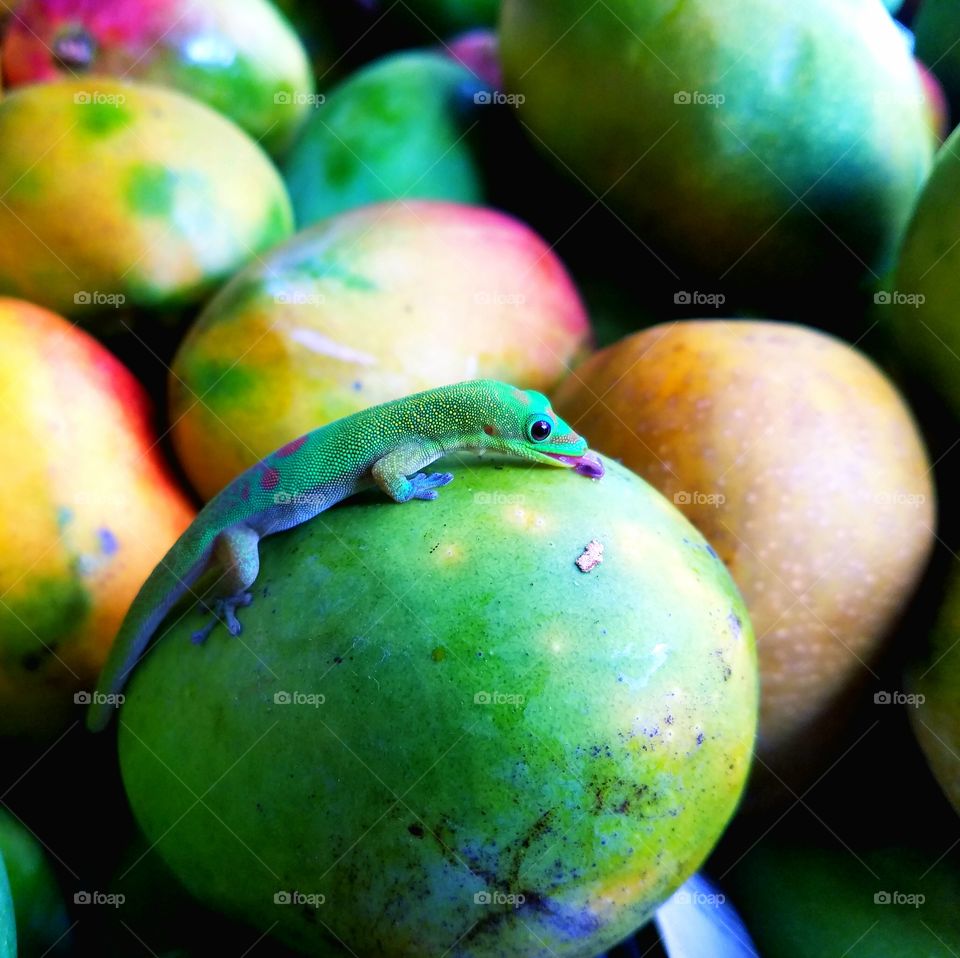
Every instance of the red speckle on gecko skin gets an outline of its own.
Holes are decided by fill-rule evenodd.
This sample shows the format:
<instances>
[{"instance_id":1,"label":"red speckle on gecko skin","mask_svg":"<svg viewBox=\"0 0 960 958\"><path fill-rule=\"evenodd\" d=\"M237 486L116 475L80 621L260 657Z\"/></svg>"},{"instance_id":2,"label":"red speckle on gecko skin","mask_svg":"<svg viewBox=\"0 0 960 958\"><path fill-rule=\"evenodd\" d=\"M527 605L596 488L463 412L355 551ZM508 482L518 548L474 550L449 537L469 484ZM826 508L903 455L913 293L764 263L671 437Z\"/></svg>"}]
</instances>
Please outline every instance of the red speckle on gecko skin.
<instances>
[{"instance_id":1,"label":"red speckle on gecko skin","mask_svg":"<svg viewBox=\"0 0 960 958\"><path fill-rule=\"evenodd\" d=\"M272 467L267 467L263 472L260 479L260 485L265 490L272 490L278 485L280 477L279 471Z\"/></svg>"},{"instance_id":2,"label":"red speckle on gecko skin","mask_svg":"<svg viewBox=\"0 0 960 958\"><path fill-rule=\"evenodd\" d=\"M483 432L492 437L495 433L495 427L492 425L483 425Z\"/></svg>"},{"instance_id":3,"label":"red speckle on gecko skin","mask_svg":"<svg viewBox=\"0 0 960 958\"><path fill-rule=\"evenodd\" d=\"M306 441L306 436L304 435L286 444L276 451L275 455L280 458L288 457L298 451Z\"/></svg>"},{"instance_id":4,"label":"red speckle on gecko skin","mask_svg":"<svg viewBox=\"0 0 960 958\"><path fill-rule=\"evenodd\" d=\"M249 500L250 496L250 489L248 485L244 485L241 490L240 495L241 499L245 502Z\"/></svg>"}]
</instances>

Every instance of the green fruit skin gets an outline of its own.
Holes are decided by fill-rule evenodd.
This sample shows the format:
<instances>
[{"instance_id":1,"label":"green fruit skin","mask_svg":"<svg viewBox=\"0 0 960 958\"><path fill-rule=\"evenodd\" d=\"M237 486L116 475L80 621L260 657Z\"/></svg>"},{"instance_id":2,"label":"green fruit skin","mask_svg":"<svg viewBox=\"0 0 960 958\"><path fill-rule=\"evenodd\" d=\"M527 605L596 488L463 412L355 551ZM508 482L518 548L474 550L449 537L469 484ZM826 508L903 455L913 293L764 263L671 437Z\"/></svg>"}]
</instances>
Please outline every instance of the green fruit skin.
<instances>
[{"instance_id":1,"label":"green fruit skin","mask_svg":"<svg viewBox=\"0 0 960 958\"><path fill-rule=\"evenodd\" d=\"M0 851L0 958L17 958L17 951L16 928L11 891L3 854Z\"/></svg>"},{"instance_id":2,"label":"green fruit skin","mask_svg":"<svg viewBox=\"0 0 960 958\"><path fill-rule=\"evenodd\" d=\"M169 629L133 675L119 730L120 765L134 815L179 879L207 905L263 928L314 957L340 955L338 939L363 956L592 957L639 926L702 862L726 825L742 791L756 729L757 675L753 635L742 601L722 562L676 509L638 477L612 461L599 483L559 470L486 459L449 462L457 478L434 502L398 506L371 494L262 544L262 567L239 641L215 632L202 648L189 641L202 616L191 611ZM605 547L604 563L584 574L574 564L592 538ZM284 890L326 897L318 907L276 906L273 897ZM277 704L276 693L325 696L322 704ZM524 895L523 902L481 904L475 894Z\"/></svg>"},{"instance_id":3,"label":"green fruit skin","mask_svg":"<svg viewBox=\"0 0 960 958\"><path fill-rule=\"evenodd\" d=\"M0 101L0 142L17 143L17 149L0 152L0 293L23 298L71 317L111 310L102 297L120 297L120 306L163 309L196 301L258 253L289 237L293 231L291 203L279 174L263 150L232 122L202 103L170 89L89 77L22 87Z\"/></svg>"},{"instance_id":4,"label":"green fruit skin","mask_svg":"<svg viewBox=\"0 0 960 958\"><path fill-rule=\"evenodd\" d=\"M960 268L960 248L955 245L960 223L960 159L956 156L960 141L960 130L954 130L938 153L934 168L919 199L907 230L892 283L890 297L898 299L877 309L878 317L889 322L890 331L908 359L930 381L956 413L960 413L960 380L957 376L957 355L960 351L960 325L957 321L957 273Z\"/></svg>"},{"instance_id":5,"label":"green fruit skin","mask_svg":"<svg viewBox=\"0 0 960 958\"><path fill-rule=\"evenodd\" d=\"M927 851L896 845L874 849L825 848L776 838L763 840L732 868L724 883L764 958L903 958L950 958L960 950L960 866L955 855L943 859L940 844ZM894 900L894 896L924 895L922 904L902 898ZM884 892L891 898L883 902Z\"/></svg>"},{"instance_id":6,"label":"green fruit skin","mask_svg":"<svg viewBox=\"0 0 960 958\"><path fill-rule=\"evenodd\" d=\"M457 102L477 83L471 72L441 53L413 51L387 56L357 72L332 91L323 106L311 115L282 166L299 227L305 227L334 214L364 204L386 200L419 198L481 203L483 190L477 162L465 135L468 125Z\"/></svg>"},{"instance_id":7,"label":"green fruit skin","mask_svg":"<svg viewBox=\"0 0 960 958\"><path fill-rule=\"evenodd\" d=\"M625 211L643 237L658 246L674 274L691 272L704 280L741 289L753 297L806 291L818 282L868 283L890 263L915 197L928 170L932 152L917 72L900 32L877 0L814 0L796 5L774 0L647 0L614 0L585 9L578 0L505 0L500 25L501 52L507 88L526 97L518 112L544 147L610 203ZM680 94L724 97L723 103L676 103Z\"/></svg>"},{"instance_id":8,"label":"green fruit skin","mask_svg":"<svg viewBox=\"0 0 960 958\"><path fill-rule=\"evenodd\" d=\"M954 108L960 103L960 50L955 42L960 30L960 7L951 0L923 0L912 23L915 40L915 51L917 58L930 69L942 84Z\"/></svg>"},{"instance_id":9,"label":"green fruit skin","mask_svg":"<svg viewBox=\"0 0 960 958\"><path fill-rule=\"evenodd\" d=\"M179 24L158 48L158 55L135 65L130 75L152 83L169 84L207 103L233 120L272 153L279 153L288 147L310 108L310 96L314 90L314 79L305 49L290 24L269 0L206 0L199 18L202 22L202 39L208 43L213 39L223 41L234 54L227 64L211 63L209 51L196 56L197 34L192 30L191 15L197 15L197 8L189 3L185 11L186 23Z\"/></svg>"},{"instance_id":10,"label":"green fruit skin","mask_svg":"<svg viewBox=\"0 0 960 958\"><path fill-rule=\"evenodd\" d=\"M490 27L496 24L501 5L501 0L409 0L405 5L410 16L429 33L445 36L456 32L478 27Z\"/></svg>"},{"instance_id":11,"label":"green fruit skin","mask_svg":"<svg viewBox=\"0 0 960 958\"><path fill-rule=\"evenodd\" d=\"M930 637L927 655L912 669L909 682L911 691L924 697L920 707L908 709L913 729L934 774L954 808L960 813L960 762L956 759L960 751L960 646L955 645L960 630L960 564L956 564L947 582L945 595Z\"/></svg>"},{"instance_id":12,"label":"green fruit skin","mask_svg":"<svg viewBox=\"0 0 960 958\"><path fill-rule=\"evenodd\" d=\"M21 958L63 953L68 943L65 937L69 922L63 897L51 865L41 845L33 835L10 814L0 808L0 852L6 864L14 906Z\"/></svg>"}]
</instances>

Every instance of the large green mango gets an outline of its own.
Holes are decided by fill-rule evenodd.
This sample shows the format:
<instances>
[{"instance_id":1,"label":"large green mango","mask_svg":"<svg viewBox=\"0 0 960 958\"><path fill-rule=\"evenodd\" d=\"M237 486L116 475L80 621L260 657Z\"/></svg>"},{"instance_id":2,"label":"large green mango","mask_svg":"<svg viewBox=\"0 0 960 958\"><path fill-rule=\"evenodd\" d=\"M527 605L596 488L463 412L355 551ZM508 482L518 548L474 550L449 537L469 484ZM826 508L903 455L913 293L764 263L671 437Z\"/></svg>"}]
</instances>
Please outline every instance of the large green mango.
<instances>
[{"instance_id":1,"label":"large green mango","mask_svg":"<svg viewBox=\"0 0 960 958\"><path fill-rule=\"evenodd\" d=\"M536 143L630 220L638 238L636 268L645 264L678 295L728 290L753 305L791 307L801 299L833 304L860 285L873 285L890 265L910 208L929 168L932 147L918 75L903 36L878 0L814 0L794 4L775 0L617 0L585 6L580 0L506 0L499 29L507 89L524 99L518 108Z\"/></svg>"},{"instance_id":2,"label":"large green mango","mask_svg":"<svg viewBox=\"0 0 960 958\"><path fill-rule=\"evenodd\" d=\"M187 888L207 905L269 930L313 957L341 955L472 958L592 958L642 923L703 861L734 811L748 769L756 725L757 675L752 632L741 598L717 555L673 506L635 475L612 461L598 483L563 470L486 459L453 461L454 481L435 501L398 505L375 495L350 501L287 533L263 541L261 570L239 639L216 630L202 647L189 639L203 618L197 611L177 617L134 674L120 718L119 759L131 806L148 839Z\"/></svg>"}]
</instances>

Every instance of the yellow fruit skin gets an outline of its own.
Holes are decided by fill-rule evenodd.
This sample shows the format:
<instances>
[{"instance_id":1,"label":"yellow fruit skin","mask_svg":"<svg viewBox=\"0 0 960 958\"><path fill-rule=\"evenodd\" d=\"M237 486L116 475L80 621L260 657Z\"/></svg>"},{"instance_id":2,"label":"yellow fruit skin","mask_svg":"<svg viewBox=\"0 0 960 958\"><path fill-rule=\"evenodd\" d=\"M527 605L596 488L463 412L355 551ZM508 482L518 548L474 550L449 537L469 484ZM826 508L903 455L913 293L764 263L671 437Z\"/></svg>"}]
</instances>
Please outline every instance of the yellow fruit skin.
<instances>
[{"instance_id":1,"label":"yellow fruit skin","mask_svg":"<svg viewBox=\"0 0 960 958\"><path fill-rule=\"evenodd\" d=\"M435 201L408 201L365 206L329 219L299 234L243 270L209 303L185 339L173 363L170 381L170 416L177 455L198 492L208 499L240 472L296 436L367 407L433 387L474 378L497 378L525 388L549 390L588 349L591 333L584 306L562 264L537 234L510 216L485 208Z\"/></svg>"},{"instance_id":2,"label":"yellow fruit skin","mask_svg":"<svg viewBox=\"0 0 960 958\"><path fill-rule=\"evenodd\" d=\"M0 142L17 144L0 155L0 292L25 298L67 315L84 316L116 306L160 308L197 300L256 254L288 236L293 229L289 198L276 170L261 149L229 120L197 101L168 89L89 77L21 88L0 101Z\"/></svg>"},{"instance_id":3,"label":"yellow fruit skin","mask_svg":"<svg viewBox=\"0 0 960 958\"><path fill-rule=\"evenodd\" d=\"M0 734L45 737L61 729L74 710L74 693L93 684L120 622L141 582L192 518L193 509L167 473L155 444L146 396L129 372L103 347L57 315L23 301L0 299L0 484L0 495L5 506L0 512Z\"/></svg>"},{"instance_id":4,"label":"yellow fruit skin","mask_svg":"<svg viewBox=\"0 0 960 958\"><path fill-rule=\"evenodd\" d=\"M758 775L767 770L788 781L801 781L823 762L842 707L870 674L870 663L921 575L934 539L935 505L929 462L911 414L893 386L873 364L846 344L804 327L781 323L691 321L655 327L627 338L588 359L555 393L555 408L601 452L620 458L678 505L718 551L743 593L756 631L762 690Z\"/></svg>"}]
</instances>

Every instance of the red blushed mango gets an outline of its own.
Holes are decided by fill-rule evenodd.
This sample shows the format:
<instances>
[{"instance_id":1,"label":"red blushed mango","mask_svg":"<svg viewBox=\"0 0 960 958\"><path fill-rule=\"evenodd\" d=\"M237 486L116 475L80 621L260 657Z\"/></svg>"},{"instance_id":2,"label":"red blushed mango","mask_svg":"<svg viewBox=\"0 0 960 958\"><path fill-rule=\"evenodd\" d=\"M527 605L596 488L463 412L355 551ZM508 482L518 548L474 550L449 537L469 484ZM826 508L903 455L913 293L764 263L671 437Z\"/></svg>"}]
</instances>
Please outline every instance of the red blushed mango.
<instances>
[{"instance_id":1,"label":"red blushed mango","mask_svg":"<svg viewBox=\"0 0 960 958\"><path fill-rule=\"evenodd\" d=\"M270 149L285 146L310 107L313 81L305 51L294 31L269 0L138 0L95 2L88 0L23 0L10 21L1 45L5 76L10 87L82 75L109 76L155 83L180 89L224 113Z\"/></svg>"},{"instance_id":2,"label":"red blushed mango","mask_svg":"<svg viewBox=\"0 0 960 958\"><path fill-rule=\"evenodd\" d=\"M931 468L911 414L895 388L869 360L843 342L801 326L782 323L693 321L658 326L627 338L598 353L574 371L554 395L555 408L602 453L619 458L673 501L705 536L729 568L744 597L756 632L762 691L757 773L758 783L772 784L770 772L797 787L822 764L850 700L871 674L870 665L913 590L932 546L935 515ZM769 797L773 790L759 784L755 797Z\"/></svg>"},{"instance_id":3,"label":"red blushed mango","mask_svg":"<svg viewBox=\"0 0 960 958\"><path fill-rule=\"evenodd\" d=\"M297 435L369 406L429 388L468 379L490 377L546 392L587 349L591 335L584 307L562 264L538 235L516 219L490 209L435 201L409 201L366 206L331 218L299 234L240 272L211 300L184 341L174 361L170 383L174 446L193 484L208 498L244 469Z\"/></svg>"},{"instance_id":4,"label":"red blushed mango","mask_svg":"<svg viewBox=\"0 0 960 958\"><path fill-rule=\"evenodd\" d=\"M166 472L151 428L148 399L132 375L102 346L58 316L24 301L0 298L0 463L0 489L9 505L0 515L0 734L42 737L55 733L67 721L74 706L74 693L92 685L130 602L143 580L191 519L194 510Z\"/></svg>"}]
</instances>

